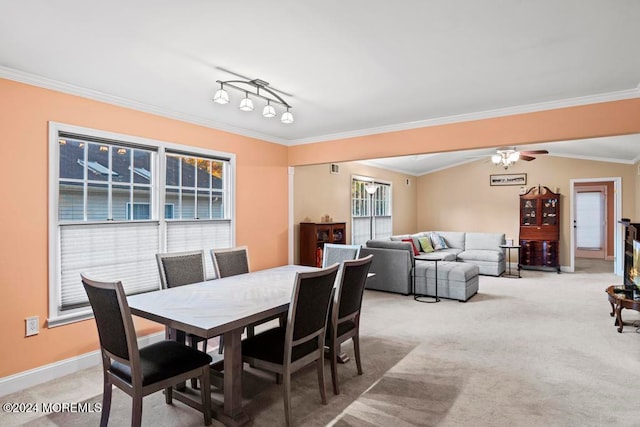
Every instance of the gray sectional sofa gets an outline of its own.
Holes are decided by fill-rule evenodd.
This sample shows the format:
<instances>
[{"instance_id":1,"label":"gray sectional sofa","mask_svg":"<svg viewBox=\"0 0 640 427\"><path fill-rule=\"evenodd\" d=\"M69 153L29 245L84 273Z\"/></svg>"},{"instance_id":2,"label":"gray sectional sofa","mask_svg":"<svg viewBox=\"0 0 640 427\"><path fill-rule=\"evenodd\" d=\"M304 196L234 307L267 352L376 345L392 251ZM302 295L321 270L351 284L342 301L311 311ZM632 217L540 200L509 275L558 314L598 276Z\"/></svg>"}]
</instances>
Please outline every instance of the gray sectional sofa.
<instances>
[{"instance_id":1,"label":"gray sectional sofa","mask_svg":"<svg viewBox=\"0 0 640 427\"><path fill-rule=\"evenodd\" d=\"M436 231L436 233L443 237L448 248L436 250L429 253L422 252L418 255L414 255L412 244L401 240L411 238L418 249L421 249L419 237L428 237L430 232L422 232L410 235L399 235L384 239L369 240L361 250L360 256L374 255L370 271L376 274L367 281L367 288L399 293L407 295L412 293L413 275L423 276L422 269L418 268L416 273L416 259L447 261L454 261L471 264L477 266L480 274L485 275L499 276L505 272L506 262L504 251L500 246L505 244L505 233L460 232ZM443 280L439 277L438 284Z\"/></svg>"}]
</instances>

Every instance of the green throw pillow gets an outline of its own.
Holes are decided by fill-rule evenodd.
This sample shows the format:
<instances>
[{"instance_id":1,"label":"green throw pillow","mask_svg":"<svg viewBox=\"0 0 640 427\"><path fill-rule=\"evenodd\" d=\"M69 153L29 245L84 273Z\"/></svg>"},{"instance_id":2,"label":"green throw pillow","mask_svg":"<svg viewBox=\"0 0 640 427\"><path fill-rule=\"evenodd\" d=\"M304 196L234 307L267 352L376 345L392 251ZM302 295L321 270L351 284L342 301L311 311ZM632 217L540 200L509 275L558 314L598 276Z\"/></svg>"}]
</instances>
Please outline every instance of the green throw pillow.
<instances>
[{"instance_id":1,"label":"green throw pillow","mask_svg":"<svg viewBox=\"0 0 640 427\"><path fill-rule=\"evenodd\" d=\"M429 237L420 237L418 239L423 252L427 253L434 252L434 248L432 246L431 241Z\"/></svg>"}]
</instances>

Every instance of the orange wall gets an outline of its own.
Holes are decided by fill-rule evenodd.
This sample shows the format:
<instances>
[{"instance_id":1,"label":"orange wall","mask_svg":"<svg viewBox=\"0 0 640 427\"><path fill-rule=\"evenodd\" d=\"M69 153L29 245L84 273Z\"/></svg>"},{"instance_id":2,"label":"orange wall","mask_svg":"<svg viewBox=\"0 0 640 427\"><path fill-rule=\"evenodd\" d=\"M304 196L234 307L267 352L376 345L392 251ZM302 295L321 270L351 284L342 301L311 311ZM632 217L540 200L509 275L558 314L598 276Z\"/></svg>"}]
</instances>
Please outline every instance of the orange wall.
<instances>
[{"instance_id":1,"label":"orange wall","mask_svg":"<svg viewBox=\"0 0 640 427\"><path fill-rule=\"evenodd\" d=\"M413 129L289 147L289 165L294 166L338 162L405 155L452 151L476 148L489 148L547 142L636 133L640 133L640 98L631 99L493 118Z\"/></svg>"},{"instance_id":2,"label":"orange wall","mask_svg":"<svg viewBox=\"0 0 640 427\"><path fill-rule=\"evenodd\" d=\"M253 268L258 269L286 263L288 243L288 179L287 164L291 166L433 152L627 134L640 132L640 98L452 124L291 147L287 147L157 116L7 80L0 79L0 127L2 134L0 145L0 222L3 228L0 246L0 326L0 378L98 349L95 326L92 320L49 329L44 326L48 314L47 253L48 140L47 122L51 121L229 152L237 154L236 243L249 245ZM24 338L24 318L34 315L41 316L41 333L35 337ZM138 322L141 334L159 329L147 322ZM257 180L270 185L253 188Z\"/></svg>"},{"instance_id":3,"label":"orange wall","mask_svg":"<svg viewBox=\"0 0 640 427\"><path fill-rule=\"evenodd\" d=\"M157 116L7 80L0 79L0 127L2 134L0 145L0 222L2 229L0 241L0 331L0 378L23 371L95 350L99 347L93 319L50 329L45 328L48 311L48 120L90 128L233 153L237 154L236 189L236 243L249 246L252 268L259 269L286 264L288 251L288 190L287 147ZM40 316L40 333L36 336L24 338L25 317ZM137 321L139 334L160 330L157 326L145 321ZM256 180L270 185L254 187Z\"/></svg>"}]
</instances>

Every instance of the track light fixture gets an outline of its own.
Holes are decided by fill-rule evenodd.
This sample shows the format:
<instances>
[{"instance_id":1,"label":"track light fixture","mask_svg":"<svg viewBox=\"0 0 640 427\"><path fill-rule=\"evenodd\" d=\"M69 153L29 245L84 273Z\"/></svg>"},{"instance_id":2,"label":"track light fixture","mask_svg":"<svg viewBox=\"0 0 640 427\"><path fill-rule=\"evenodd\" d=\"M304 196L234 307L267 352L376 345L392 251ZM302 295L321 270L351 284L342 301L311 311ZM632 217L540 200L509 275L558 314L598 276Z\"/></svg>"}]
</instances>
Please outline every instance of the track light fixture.
<instances>
[{"instance_id":1,"label":"track light fixture","mask_svg":"<svg viewBox=\"0 0 640 427\"><path fill-rule=\"evenodd\" d=\"M271 118L277 115L276 110L272 104L273 103L279 104L286 108L286 111L282 113L281 122L287 124L294 123L293 114L289 111L292 107L272 89L268 88L269 83L259 79L243 80L216 81L221 85L214 95L213 102L220 104L227 104L230 100L228 93L224 88L231 88L245 93L245 97L241 101L239 107L241 111L254 111L253 100L249 97L264 99L267 103L262 111L263 118Z\"/></svg>"}]
</instances>

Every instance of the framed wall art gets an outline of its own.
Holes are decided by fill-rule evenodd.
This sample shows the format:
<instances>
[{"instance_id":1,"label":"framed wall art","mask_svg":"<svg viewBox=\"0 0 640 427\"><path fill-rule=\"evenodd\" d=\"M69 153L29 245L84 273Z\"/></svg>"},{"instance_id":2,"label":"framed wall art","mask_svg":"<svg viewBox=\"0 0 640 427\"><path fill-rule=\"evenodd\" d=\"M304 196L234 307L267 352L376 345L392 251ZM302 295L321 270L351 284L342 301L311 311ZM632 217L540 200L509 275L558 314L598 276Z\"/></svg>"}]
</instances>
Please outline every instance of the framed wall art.
<instances>
[{"instance_id":1,"label":"framed wall art","mask_svg":"<svg viewBox=\"0 0 640 427\"><path fill-rule=\"evenodd\" d=\"M490 186L505 186L520 185L518 186L526 185L527 181L527 173L520 173L518 174L500 174L490 175Z\"/></svg>"}]
</instances>

